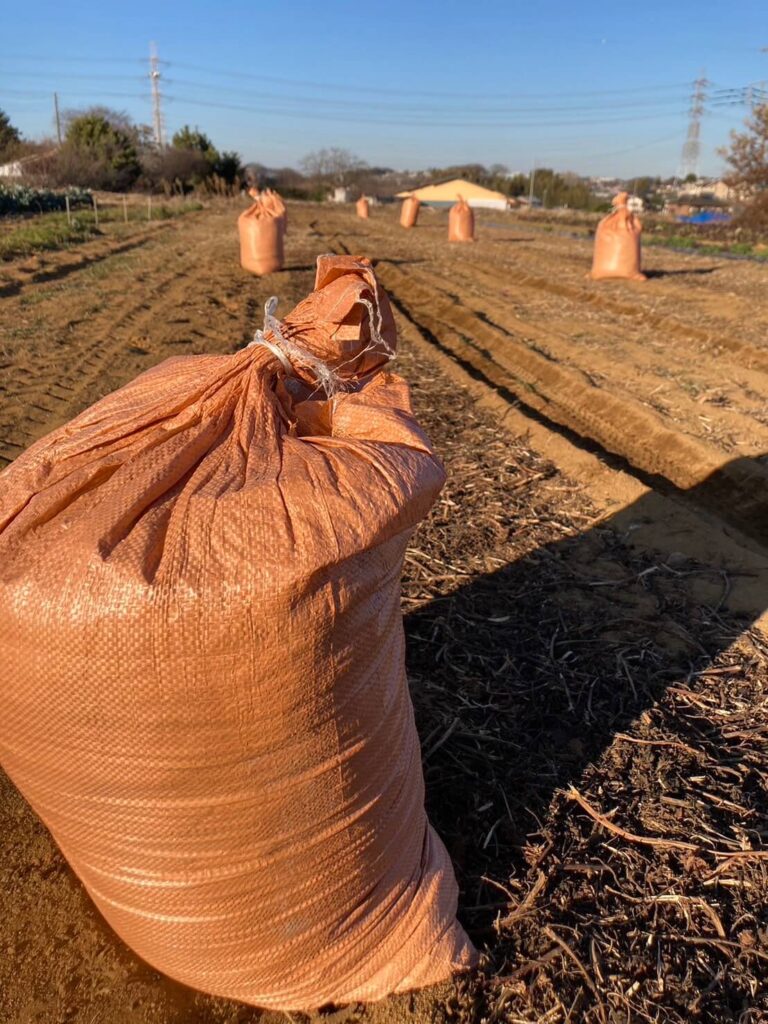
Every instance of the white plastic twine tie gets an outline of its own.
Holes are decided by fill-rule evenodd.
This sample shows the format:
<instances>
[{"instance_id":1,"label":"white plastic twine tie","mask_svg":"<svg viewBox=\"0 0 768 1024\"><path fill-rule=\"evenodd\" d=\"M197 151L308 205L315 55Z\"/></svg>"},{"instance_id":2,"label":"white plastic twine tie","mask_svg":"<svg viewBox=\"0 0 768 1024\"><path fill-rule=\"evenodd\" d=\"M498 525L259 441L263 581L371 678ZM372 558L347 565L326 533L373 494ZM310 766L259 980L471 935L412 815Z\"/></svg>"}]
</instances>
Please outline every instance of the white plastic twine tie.
<instances>
[{"instance_id":1,"label":"white plastic twine tie","mask_svg":"<svg viewBox=\"0 0 768 1024\"><path fill-rule=\"evenodd\" d=\"M325 363L299 344L283 335L281 322L274 316L278 303L278 297L272 296L266 302L264 308L264 327L255 332L254 339L247 347L258 346L265 347L277 357L288 375L295 376L294 364L308 368L314 375L319 385L329 398L342 391L348 390L352 385ZM361 297L357 300L359 304L365 307L369 316L370 342L366 348L340 366L352 363L365 353L377 347L385 352L389 360L396 358L394 350L383 337L383 316L379 305ZM268 332L272 336L268 340L266 336Z\"/></svg>"},{"instance_id":2,"label":"white plastic twine tie","mask_svg":"<svg viewBox=\"0 0 768 1024\"><path fill-rule=\"evenodd\" d=\"M247 347L262 346L270 350L279 360L288 374L292 374L294 368L279 346L265 337L265 331L270 330L276 338L280 336L279 330L275 334L275 328L278 322L273 315L278 305L278 300L277 296L271 296L265 304L264 328L255 332L254 339Z\"/></svg>"},{"instance_id":3,"label":"white plastic twine tie","mask_svg":"<svg viewBox=\"0 0 768 1024\"><path fill-rule=\"evenodd\" d=\"M283 335L280 321L274 316L278 303L277 296L271 296L264 305L264 327L255 332L254 339L247 347L262 346L270 350L279 360L288 375L295 376L294 363L305 366L312 372L328 397L332 397L348 385L326 364L300 345ZM272 335L271 340L264 337L268 331Z\"/></svg>"}]
</instances>

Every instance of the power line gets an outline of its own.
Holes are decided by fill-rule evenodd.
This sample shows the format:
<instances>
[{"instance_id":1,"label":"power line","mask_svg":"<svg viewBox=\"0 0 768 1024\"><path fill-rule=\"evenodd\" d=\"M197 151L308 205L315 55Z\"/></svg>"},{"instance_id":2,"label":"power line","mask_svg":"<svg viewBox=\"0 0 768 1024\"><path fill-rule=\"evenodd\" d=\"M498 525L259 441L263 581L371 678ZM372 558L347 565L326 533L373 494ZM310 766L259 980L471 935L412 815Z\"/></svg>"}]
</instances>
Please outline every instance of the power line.
<instances>
[{"instance_id":1,"label":"power line","mask_svg":"<svg viewBox=\"0 0 768 1024\"><path fill-rule=\"evenodd\" d=\"M82 64L95 63L106 63L111 65L117 63L144 64L147 58L103 57L62 55L58 53L46 56L40 55L23 55L15 53L12 54L0 54L0 58L4 61L36 61L48 63L56 61ZM168 63L163 61L160 63Z\"/></svg>"},{"instance_id":2,"label":"power line","mask_svg":"<svg viewBox=\"0 0 768 1024\"><path fill-rule=\"evenodd\" d=\"M517 90L504 93L497 90L487 93L450 92L445 90L427 91L406 88L396 89L379 85L364 85L356 81L349 81L345 83L322 82L271 76L229 69L220 69L188 63L158 59L158 65L196 71L211 76L307 87L348 93L349 91L373 93L380 95L421 96L438 98L495 99L507 97L550 99L562 97L562 92L534 93L522 93ZM43 62L49 65L56 62L67 62L85 65L97 63L144 65L146 58L114 58L85 56L79 57L52 55L29 55L9 54L0 56L2 60ZM616 89L586 90L568 90L568 96L605 96L682 89L688 86L689 82L664 83ZM34 73L26 72L27 77Z\"/></svg>"},{"instance_id":3,"label":"power line","mask_svg":"<svg viewBox=\"0 0 768 1024\"><path fill-rule=\"evenodd\" d=\"M458 114L471 115L475 121L481 115L525 114L536 115L558 113L616 113L626 110L660 110L671 105L683 108L685 96L663 97L657 100L635 101L621 103L544 106L539 105L519 106L479 106L475 104L470 106L451 104L446 107L421 104L406 104L357 101L323 100L323 111L330 111L336 107L342 112L359 110L366 113L385 112L393 115L410 114L418 116L426 114L454 117ZM264 93L260 93L252 107L257 107L260 102L269 101L275 111L282 109L291 110L290 105L309 106L317 103L317 97ZM204 83L161 77L166 85L205 90L208 96L225 97L230 95L243 96L243 90L220 88L213 89ZM189 95L184 98L191 102L202 102ZM70 89L70 93L85 95L85 90L77 91ZM134 94L113 92L112 95L132 96ZM35 95L34 90L26 90L27 95ZM9 92L21 93L17 90L3 90ZM47 80L58 76L45 76Z\"/></svg>"},{"instance_id":4,"label":"power line","mask_svg":"<svg viewBox=\"0 0 768 1024\"><path fill-rule=\"evenodd\" d=\"M589 153L590 158L602 158L614 156L651 148L679 138L679 131L675 133L641 143L615 150L599 152L593 152L590 148ZM547 149L547 153L561 156L576 153L580 154L584 152L584 146L582 145L574 149L561 150L553 150Z\"/></svg>"},{"instance_id":5,"label":"power line","mask_svg":"<svg viewBox=\"0 0 768 1024\"><path fill-rule=\"evenodd\" d=\"M134 75L117 75L97 73L91 73L71 72L55 70L47 70L49 71L13 72L13 78L37 78L48 79L52 78L61 79L94 80L102 81L107 80L134 81L139 81L144 77L138 74Z\"/></svg>"},{"instance_id":6,"label":"power line","mask_svg":"<svg viewBox=\"0 0 768 1024\"><path fill-rule=\"evenodd\" d=\"M356 92L368 92L383 95L394 95L475 99L498 98L504 95L497 90L490 93L477 93L438 91L426 91L411 89L395 89L378 86L365 86L357 82L335 83L284 78L226 69L215 69L183 62L169 61L169 67L191 70L215 76L302 86L318 89L348 92L351 88ZM656 90L679 89L689 86L688 81L669 84L658 84L620 89L579 91L568 89L568 96L580 96L614 95L626 93L643 93ZM539 93L523 93L515 91L510 93L508 97L541 98L562 98L562 92Z\"/></svg>"},{"instance_id":7,"label":"power line","mask_svg":"<svg viewBox=\"0 0 768 1024\"><path fill-rule=\"evenodd\" d=\"M485 113L497 114L512 113L553 113L615 111L619 110L674 105L682 106L687 98L684 94L651 100L634 100L627 102L608 101L604 104L587 104L583 105L561 104L554 106L531 105L525 106L492 105L488 106L450 104L441 106L435 106L419 102L410 104L356 100L323 99L323 110L338 106L344 110L360 108L366 111L384 110L394 113L446 113L453 116L457 112L475 115ZM166 77L166 84L204 90L216 96L232 94L243 97L243 90L224 87L213 87L208 83ZM317 104L317 96L293 95L261 92L256 99L282 103Z\"/></svg>"},{"instance_id":8,"label":"power line","mask_svg":"<svg viewBox=\"0 0 768 1024\"><path fill-rule=\"evenodd\" d=\"M371 115L370 108L366 107L366 116L359 117L335 112L324 108L322 112L293 110L280 106L268 105L255 101L247 105L224 102L209 99L205 100L186 95L168 95L168 101L198 106L245 111L255 115L262 114L303 119L311 116L312 120L406 127L453 128L505 128L528 127L546 128L565 127L573 125L622 123L684 116L684 110L642 114L620 114L616 116L592 118L569 118L565 120L543 120L539 115L534 121L514 120L488 120L477 116L478 108L473 109L473 119L468 121L399 116L395 119ZM718 102L720 108L737 106L743 103L743 97L731 97ZM520 114L540 115L541 110L534 108L528 109L520 108ZM569 113L577 108L561 108L561 113Z\"/></svg>"},{"instance_id":9,"label":"power line","mask_svg":"<svg viewBox=\"0 0 768 1024\"><path fill-rule=\"evenodd\" d=\"M100 90L97 94L83 90L68 90L68 95L89 100L97 101L107 98L142 99L146 100L146 94L139 92L104 92ZM3 95L9 95L21 97L36 98L50 98L50 90L23 90L3 89Z\"/></svg>"},{"instance_id":10,"label":"power line","mask_svg":"<svg viewBox=\"0 0 768 1024\"><path fill-rule=\"evenodd\" d=\"M684 103L688 95L681 92L647 99L616 100L608 93L604 103L574 104L511 106L496 95L496 104L487 106L447 104L449 112L462 111L469 113L485 112L496 113L523 112L540 113L557 112L615 110ZM434 106L418 102L406 103L330 98L322 101L325 106L331 105L346 109L358 107L366 110L385 109L395 112L400 110L418 112L441 112L446 109L446 105ZM186 79L169 78L163 74L163 81L168 85L176 85L205 90L209 93L243 95L243 87L230 87ZM59 73L54 71L25 73L23 77L60 80L67 79L139 81L140 76L109 76ZM296 95L268 92L260 92L258 97L286 103L317 104L317 95ZM562 93L556 96L562 100ZM517 96L518 101L525 96Z\"/></svg>"},{"instance_id":11,"label":"power line","mask_svg":"<svg viewBox=\"0 0 768 1024\"><path fill-rule=\"evenodd\" d=\"M390 125L402 127L493 128L537 127L561 127L573 125L623 123L644 120L658 120L663 118L683 116L684 110L660 113L560 120L511 121L474 119L467 121L455 121L400 117L394 118L363 116L347 116L343 113L289 110L252 103L247 105L227 103L170 94L166 96L168 101L212 108L244 111L254 114L268 114L305 120L356 123L371 125ZM525 113L536 114L535 109Z\"/></svg>"},{"instance_id":12,"label":"power line","mask_svg":"<svg viewBox=\"0 0 768 1024\"><path fill-rule=\"evenodd\" d=\"M447 127L518 126L518 121L487 120L510 115L535 116L542 127L558 127L561 122L550 117L542 120L542 115L594 114L604 116L603 112L618 116L604 118L608 123L631 117L623 111L648 111L646 119L657 112L660 117L664 107L681 103L683 97L662 95L655 98L617 101L613 99L604 104L519 105L515 106L458 106L452 103L449 109L425 104L407 104L331 99L323 100L323 114L311 113L319 119L354 122L354 118L340 115L364 111L366 124L373 121L371 114L389 114L398 119L389 123L422 123L438 126L442 124ZM290 105L316 104L317 97L262 93L257 101L247 106L220 101L216 104L222 108L249 110L292 116L303 116L308 112L292 110ZM160 61L158 57L150 69L154 98L156 86L159 94L160 78L167 84L205 90L216 98L232 92L239 96L243 91L181 79L167 79L159 70ZM719 88L711 93L710 107L719 107L750 102L750 98L763 97L764 93L753 86L732 88ZM212 102L186 95L176 97L179 101L211 106ZM133 93L115 91L108 94L100 93L99 97L135 98ZM134 81L133 76L103 76L112 80ZM55 72L35 73L29 77L57 77ZM6 90L17 95L34 95L33 91ZM471 121L455 120L458 114L471 115ZM592 123L588 118L582 118L568 123L582 124ZM101 76L77 75L71 77L89 79ZM75 95L87 95L83 90Z\"/></svg>"},{"instance_id":13,"label":"power line","mask_svg":"<svg viewBox=\"0 0 768 1024\"><path fill-rule=\"evenodd\" d=\"M152 46L149 73L152 96L154 139L159 146L165 143L161 83L193 90L207 90L204 100L188 94L165 95L167 101L193 106L246 112L257 115L327 122L432 129L466 128L479 130L528 128L545 130L596 124L609 125L682 117L684 96L677 93L680 83L628 88L578 91L563 93L511 93L507 99L504 94L431 93L400 89L383 89L355 84L355 92L375 93L380 99L356 99L310 96L261 91L253 101L246 104L226 102L226 95L243 95L243 89L218 83L167 78L161 67L190 68L204 74L296 86L306 85L330 91L350 89L344 84L306 82L161 60ZM684 159L693 164L698 160L700 124L709 87L708 108L718 110L768 99L768 92L754 85L734 87L716 86L702 77L694 85ZM18 77L71 80L138 81L138 75L50 71L21 72ZM435 96L447 101L456 95L468 100L491 96L495 103L463 105L448 101L443 107L413 99L418 96ZM116 91L99 92L96 102L109 98L138 99L137 93ZM89 58L82 58L82 63L137 63L132 58ZM51 93L7 89L5 93L23 97L49 97ZM84 99L91 97L87 90L68 90L69 95ZM388 97L410 96L412 103L389 101ZM614 155L645 147L651 143L603 154ZM560 100L558 105L535 101ZM81 60L57 57L50 60ZM593 97L595 102L577 102Z\"/></svg>"}]
</instances>

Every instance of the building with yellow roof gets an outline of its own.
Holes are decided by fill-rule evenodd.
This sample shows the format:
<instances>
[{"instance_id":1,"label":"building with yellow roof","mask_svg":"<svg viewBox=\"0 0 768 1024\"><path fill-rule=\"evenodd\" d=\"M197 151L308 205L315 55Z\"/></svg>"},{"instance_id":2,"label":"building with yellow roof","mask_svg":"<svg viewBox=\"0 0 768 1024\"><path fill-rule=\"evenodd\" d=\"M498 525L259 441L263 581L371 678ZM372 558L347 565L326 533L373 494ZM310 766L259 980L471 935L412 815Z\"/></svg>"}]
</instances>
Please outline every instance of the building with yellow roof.
<instances>
[{"instance_id":1,"label":"building with yellow roof","mask_svg":"<svg viewBox=\"0 0 768 1024\"><path fill-rule=\"evenodd\" d=\"M422 203L439 207L452 205L461 197L472 207L478 208L505 209L511 204L509 198L502 193L488 189L463 179L453 179L446 181L399 193L396 198L405 198L412 195L419 199Z\"/></svg>"}]
</instances>

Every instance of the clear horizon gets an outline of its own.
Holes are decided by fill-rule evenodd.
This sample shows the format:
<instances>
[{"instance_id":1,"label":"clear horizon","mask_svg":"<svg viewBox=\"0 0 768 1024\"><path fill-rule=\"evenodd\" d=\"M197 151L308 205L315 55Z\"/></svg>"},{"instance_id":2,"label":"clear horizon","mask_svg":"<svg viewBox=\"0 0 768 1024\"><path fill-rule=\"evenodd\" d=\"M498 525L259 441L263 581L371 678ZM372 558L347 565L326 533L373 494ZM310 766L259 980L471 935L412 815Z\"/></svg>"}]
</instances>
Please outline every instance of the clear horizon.
<instances>
[{"instance_id":1,"label":"clear horizon","mask_svg":"<svg viewBox=\"0 0 768 1024\"><path fill-rule=\"evenodd\" d=\"M384 10L370 10L342 0L323 10L303 0L288 7L266 0L257 11L240 1L215 10L200 3L151 5L142 0L126 12L89 4L60 6L44 1L7 12L7 51L0 56L0 106L27 138L53 136L53 91L57 91L62 110L102 104L127 112L137 123L152 124L148 68L149 40L158 44L167 137L186 123L205 131L220 150L236 150L246 162L296 167L305 153L332 145L348 149L372 165L415 170L466 163L505 164L513 172L545 166L595 177L672 176L679 173L694 79L704 73L710 82L701 129L700 174L713 177L723 170L717 151L748 114L743 89L768 79L768 19L763 2L740 0L730 7L727 23L687 0L671 7L653 0L639 14L600 2L581 12L558 0L545 13L496 1L475 4L470 13L453 0L414 7L395 0Z\"/></svg>"}]
</instances>

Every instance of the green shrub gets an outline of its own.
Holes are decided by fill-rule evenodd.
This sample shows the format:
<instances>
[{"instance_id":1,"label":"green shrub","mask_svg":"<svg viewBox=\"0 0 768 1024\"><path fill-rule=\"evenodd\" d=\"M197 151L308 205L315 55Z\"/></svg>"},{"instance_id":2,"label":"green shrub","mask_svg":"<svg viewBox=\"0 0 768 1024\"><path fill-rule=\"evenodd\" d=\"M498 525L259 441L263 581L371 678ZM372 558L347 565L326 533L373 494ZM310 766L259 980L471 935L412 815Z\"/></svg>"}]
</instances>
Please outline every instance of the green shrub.
<instances>
[{"instance_id":1,"label":"green shrub","mask_svg":"<svg viewBox=\"0 0 768 1024\"><path fill-rule=\"evenodd\" d=\"M66 208L66 196L69 196L71 209L92 204L91 192L84 189L72 188L59 192L48 189L40 189L18 184L10 185L0 184L0 216L27 213L40 213L63 210Z\"/></svg>"}]
</instances>

